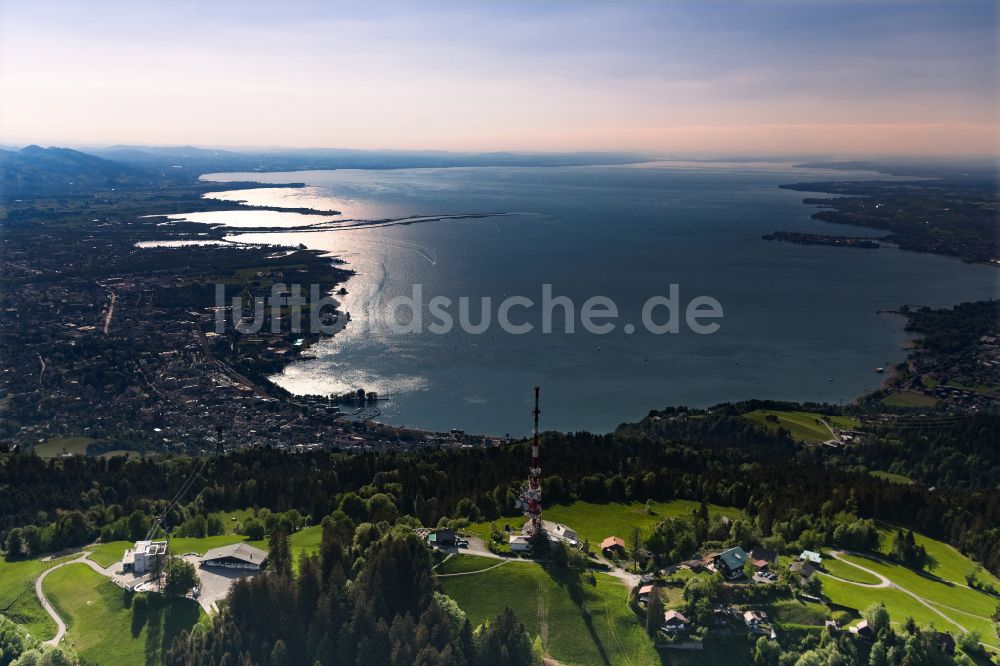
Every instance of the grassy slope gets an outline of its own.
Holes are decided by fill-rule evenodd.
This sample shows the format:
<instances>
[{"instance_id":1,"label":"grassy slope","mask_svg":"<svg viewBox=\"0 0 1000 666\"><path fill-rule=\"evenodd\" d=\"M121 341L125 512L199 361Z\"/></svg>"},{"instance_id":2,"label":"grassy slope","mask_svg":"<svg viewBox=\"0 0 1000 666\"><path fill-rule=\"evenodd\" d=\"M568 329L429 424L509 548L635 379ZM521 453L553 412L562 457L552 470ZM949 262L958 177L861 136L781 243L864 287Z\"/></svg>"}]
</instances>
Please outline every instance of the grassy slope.
<instances>
[{"instance_id":1,"label":"grassy slope","mask_svg":"<svg viewBox=\"0 0 1000 666\"><path fill-rule=\"evenodd\" d=\"M596 586L591 585L574 572L564 569L546 569L536 563L510 562L499 568L471 575L440 578L444 590L457 601L475 625L496 616L508 605L533 636L542 635L551 656L565 664L660 664L652 643L627 605L627 590L618 580L598 573ZM586 621L582 610L584 606L590 611L590 621Z\"/></svg>"},{"instance_id":2,"label":"grassy slope","mask_svg":"<svg viewBox=\"0 0 1000 666\"><path fill-rule=\"evenodd\" d=\"M503 560L478 556L458 554L449 558L435 569L435 572L439 574L450 574L480 571L496 565L501 564Z\"/></svg>"},{"instance_id":3,"label":"grassy slope","mask_svg":"<svg viewBox=\"0 0 1000 666\"><path fill-rule=\"evenodd\" d=\"M699 507L699 503L687 500L676 500L669 502L652 502L653 514L647 516L645 504L637 502L626 504L619 503L599 504L580 501L567 505L555 505L544 507L544 519L567 525L576 531L580 540L588 540L594 548L605 538L614 535L628 540L632 527L638 527L646 533L665 517L688 516ZM708 505L711 516L718 514L736 518L742 515L738 509L713 505ZM467 530L485 538L489 538L490 522L471 524ZM493 522L501 529L506 523L516 530L520 528L522 520L518 518L500 518Z\"/></svg>"},{"instance_id":4,"label":"grassy slope","mask_svg":"<svg viewBox=\"0 0 1000 666\"><path fill-rule=\"evenodd\" d=\"M0 612L10 620L24 627L32 636L41 640L47 640L55 636L56 627L39 603L34 592L34 581L40 573L58 563L59 560L45 561L34 559L9 562L0 557Z\"/></svg>"},{"instance_id":5,"label":"grassy slope","mask_svg":"<svg viewBox=\"0 0 1000 666\"><path fill-rule=\"evenodd\" d=\"M831 574L839 578L866 584L875 584L879 583L879 579L875 576L850 565L825 555L823 562L823 567Z\"/></svg>"},{"instance_id":6,"label":"grassy slope","mask_svg":"<svg viewBox=\"0 0 1000 666\"><path fill-rule=\"evenodd\" d=\"M911 479L903 475L889 472L879 471L871 471L870 474L875 477L880 478L891 483L901 485L913 485L914 483Z\"/></svg>"},{"instance_id":7,"label":"grassy slope","mask_svg":"<svg viewBox=\"0 0 1000 666\"><path fill-rule=\"evenodd\" d=\"M777 430L780 426L789 431L794 440L806 442L821 442L831 439L831 434L828 428L817 421L821 419L832 426L843 428L854 428L858 426L858 421L852 417L830 416L815 413L795 411L755 410L742 415L745 419L771 430ZM766 416L774 416L778 419L778 423L768 421Z\"/></svg>"},{"instance_id":8,"label":"grassy slope","mask_svg":"<svg viewBox=\"0 0 1000 666\"><path fill-rule=\"evenodd\" d=\"M951 582L964 583L965 574L974 569L976 565L968 558L953 547L943 542L915 533L916 542L924 547L931 559L928 569L929 573ZM882 552L888 552L895 530L880 526L881 548ZM1000 589L1000 580L984 569L978 573L979 580L993 585L996 589Z\"/></svg>"},{"instance_id":9,"label":"grassy slope","mask_svg":"<svg viewBox=\"0 0 1000 666\"><path fill-rule=\"evenodd\" d=\"M934 397L910 391L899 391L885 398L882 402L887 406L917 408L922 407L929 407L934 405L938 402Z\"/></svg>"},{"instance_id":10,"label":"grassy slope","mask_svg":"<svg viewBox=\"0 0 1000 666\"><path fill-rule=\"evenodd\" d=\"M893 623L901 626L908 617L912 617L921 625L933 625L938 629L957 633L958 629L910 596L899 590L890 588L872 589L834 580L824 575L822 581L824 593L834 604L857 610L859 614L873 604L881 601L885 604Z\"/></svg>"},{"instance_id":11,"label":"grassy slope","mask_svg":"<svg viewBox=\"0 0 1000 666\"><path fill-rule=\"evenodd\" d=\"M34 450L37 455L44 458L49 458L63 455L65 453L77 455L86 455L87 447L96 440L88 437L62 437L49 439L45 442L36 445Z\"/></svg>"},{"instance_id":12,"label":"grassy slope","mask_svg":"<svg viewBox=\"0 0 1000 666\"><path fill-rule=\"evenodd\" d=\"M74 647L84 659L105 666L161 663L163 654L178 633L193 626L200 618L202 611L195 601L184 599L169 598L160 595L128 594L83 564L70 564L50 574L44 584L46 594L66 621L69 629L64 640Z\"/></svg>"},{"instance_id":13,"label":"grassy slope","mask_svg":"<svg viewBox=\"0 0 1000 666\"><path fill-rule=\"evenodd\" d=\"M893 582L929 601L948 606L988 618L992 616L1000 604L1000 600L985 593L918 573L901 565L873 558L843 555L844 560L856 563L883 575Z\"/></svg>"}]
</instances>

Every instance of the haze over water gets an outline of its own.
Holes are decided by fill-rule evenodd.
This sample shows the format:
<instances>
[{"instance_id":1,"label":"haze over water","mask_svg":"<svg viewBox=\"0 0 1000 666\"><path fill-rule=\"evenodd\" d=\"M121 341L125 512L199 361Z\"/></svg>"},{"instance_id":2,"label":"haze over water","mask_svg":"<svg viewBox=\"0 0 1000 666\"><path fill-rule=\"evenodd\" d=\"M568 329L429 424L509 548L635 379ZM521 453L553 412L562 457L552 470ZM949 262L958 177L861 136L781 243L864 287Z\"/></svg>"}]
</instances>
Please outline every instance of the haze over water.
<instances>
[{"instance_id":1,"label":"haze over water","mask_svg":"<svg viewBox=\"0 0 1000 666\"><path fill-rule=\"evenodd\" d=\"M232 240L304 245L333 253L355 271L343 302L353 319L344 331L312 348L317 358L295 362L273 381L293 392L325 394L363 388L390 395L379 421L438 430L461 428L471 432L523 434L530 426L531 387L543 386L543 426L547 429L604 431L668 405L703 406L751 397L841 403L880 385L874 369L904 360L902 318L876 313L905 303L938 307L996 296L997 270L949 258L890 249L867 250L766 242L760 236L778 230L851 235L879 235L883 232L809 220L815 209L800 202L811 194L779 189L778 184L814 180L871 179L875 174L793 168L791 164L662 163L627 167L422 169L314 171L273 174L213 174L205 178L222 181L307 182L308 188L239 191L227 196L259 204L341 210L343 218L374 220L433 215L498 214L490 217L311 232L240 234ZM494 320L498 302L510 295L526 296L537 303L529 318L515 308L511 319L536 323L535 332L512 336L495 325L481 335L466 334L457 325L450 334L396 334L364 316L374 293L383 301L412 292L413 283L423 284L424 306L432 296L471 297L475 323L481 296L493 297ZM651 296L667 294L670 283L679 284L681 307L700 294L716 298L725 310L718 333L698 336L682 326L679 334L653 335L639 326L642 304ZM539 304L544 283L577 304L577 333L565 335L558 319L552 335L540 332ZM579 307L594 294L611 297L621 312L614 333L594 336L579 327ZM239 213L201 213L199 220L238 224ZM633 336L622 330L628 321L638 326ZM291 216L288 225L302 225L301 216Z\"/></svg>"}]
</instances>

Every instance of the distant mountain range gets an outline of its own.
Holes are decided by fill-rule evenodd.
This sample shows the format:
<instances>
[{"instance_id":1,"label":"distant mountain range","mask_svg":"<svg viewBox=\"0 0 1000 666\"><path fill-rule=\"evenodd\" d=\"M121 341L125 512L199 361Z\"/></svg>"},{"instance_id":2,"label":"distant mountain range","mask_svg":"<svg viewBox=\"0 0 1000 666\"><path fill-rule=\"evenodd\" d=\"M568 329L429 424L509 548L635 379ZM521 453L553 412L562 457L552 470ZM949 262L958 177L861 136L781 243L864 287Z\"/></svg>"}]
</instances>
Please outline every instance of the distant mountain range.
<instances>
[{"instance_id":1,"label":"distant mountain range","mask_svg":"<svg viewBox=\"0 0 1000 666\"><path fill-rule=\"evenodd\" d=\"M10 197L84 193L114 188L132 188L150 185L156 181L156 175L136 166L123 164L71 149L54 147L43 148L34 144L18 150L0 150L0 193L6 198Z\"/></svg>"},{"instance_id":2,"label":"distant mountain range","mask_svg":"<svg viewBox=\"0 0 1000 666\"><path fill-rule=\"evenodd\" d=\"M65 148L32 145L19 149L0 149L0 195L5 198L62 194L79 194L115 188L132 189L158 185L165 181L194 182L202 174L222 171L261 172L352 168L357 169L384 169L475 166L573 166L622 164L646 161L648 156L631 153L455 153L436 151L373 151L342 149L278 149L241 152L193 147L155 147L122 145L90 149L86 152Z\"/></svg>"}]
</instances>

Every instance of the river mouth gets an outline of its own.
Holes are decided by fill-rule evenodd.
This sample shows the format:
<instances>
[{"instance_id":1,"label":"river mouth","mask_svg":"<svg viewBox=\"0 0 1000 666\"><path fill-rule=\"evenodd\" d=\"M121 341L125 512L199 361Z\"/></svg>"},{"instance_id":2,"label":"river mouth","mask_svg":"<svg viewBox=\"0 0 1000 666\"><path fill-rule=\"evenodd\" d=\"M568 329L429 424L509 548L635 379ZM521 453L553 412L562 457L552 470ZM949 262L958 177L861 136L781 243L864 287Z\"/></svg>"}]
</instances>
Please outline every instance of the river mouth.
<instances>
[{"instance_id":1,"label":"river mouth","mask_svg":"<svg viewBox=\"0 0 1000 666\"><path fill-rule=\"evenodd\" d=\"M294 362L272 381L296 394L329 394L362 388L388 396L379 419L391 424L431 429L503 434L529 411L532 385L546 387L546 422L552 429L606 431L668 405L702 406L750 398L842 403L878 387L884 377L874 371L905 359L903 321L877 313L906 303L939 307L995 295L995 269L884 246L878 250L770 243L760 237L777 229L813 234L876 235L876 230L826 224L809 218L814 209L801 203L808 193L779 189L782 183L830 179L829 170L794 168L788 163L730 165L670 164L666 166L424 169L211 174L203 178L215 181L305 182L307 187L230 191L225 197L273 207L342 211L340 215L310 219L313 228L303 229L297 213L275 211L265 232L236 223L228 212L201 213L201 221L235 227L227 241L304 246L330 253L355 272L339 299L352 318L345 330L310 349L313 357ZM387 302L413 295L416 284L422 289L424 315L432 298L469 299L471 321L480 321L482 298L491 298L492 325L477 333L456 325L449 332L395 332L382 317ZM694 298L711 297L723 308L717 332L701 334L682 324L676 332L651 332L642 325L642 309L650 298L669 297L671 285L677 285L682 311ZM512 321L537 324L530 332L512 333L496 326L498 304L515 296L540 304L544 285L573 304L576 328L568 333L557 311L551 333L525 307L510 309ZM597 296L607 297L620 312L613 331L598 334L583 330L579 317L585 303ZM837 179L872 179L875 174L839 172Z\"/></svg>"}]
</instances>

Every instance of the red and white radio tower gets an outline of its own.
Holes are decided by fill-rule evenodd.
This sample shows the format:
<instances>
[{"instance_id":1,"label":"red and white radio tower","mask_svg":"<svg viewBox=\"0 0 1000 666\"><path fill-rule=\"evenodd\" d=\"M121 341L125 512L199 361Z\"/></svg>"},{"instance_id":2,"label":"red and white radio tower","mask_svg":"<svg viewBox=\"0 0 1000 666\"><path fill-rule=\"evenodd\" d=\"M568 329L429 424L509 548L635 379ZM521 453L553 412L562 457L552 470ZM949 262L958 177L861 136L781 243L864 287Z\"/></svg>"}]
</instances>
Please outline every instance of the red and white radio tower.
<instances>
[{"instance_id":1,"label":"red and white radio tower","mask_svg":"<svg viewBox=\"0 0 1000 666\"><path fill-rule=\"evenodd\" d=\"M534 419L533 440L531 454L532 456L527 485L522 491L520 504L523 509L526 521L523 528L524 534L531 537L543 534L542 511L541 497L542 493L541 483L540 452L538 422L540 412L539 405L539 387L535 387L535 406L533 412Z\"/></svg>"}]
</instances>

